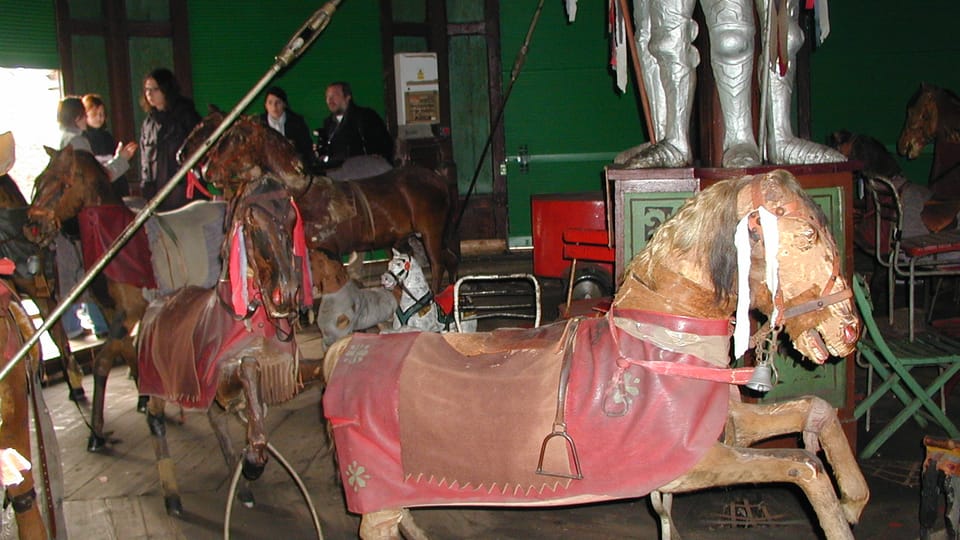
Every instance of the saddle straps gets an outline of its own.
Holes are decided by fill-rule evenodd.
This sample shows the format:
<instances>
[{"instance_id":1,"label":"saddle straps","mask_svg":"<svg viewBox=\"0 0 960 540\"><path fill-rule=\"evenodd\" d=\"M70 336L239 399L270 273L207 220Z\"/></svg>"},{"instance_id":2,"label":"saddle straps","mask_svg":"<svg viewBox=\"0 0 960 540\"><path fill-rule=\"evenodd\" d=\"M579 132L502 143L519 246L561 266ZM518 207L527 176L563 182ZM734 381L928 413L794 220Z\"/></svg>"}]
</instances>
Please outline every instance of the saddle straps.
<instances>
[{"instance_id":1,"label":"saddle straps","mask_svg":"<svg viewBox=\"0 0 960 540\"><path fill-rule=\"evenodd\" d=\"M563 355L558 387L556 414L552 432L545 437L542 443L536 473L538 474L578 480L583 478L580 462L574 441L567 432L565 420L565 402L577 331L581 318L575 318L568 322L560 342ZM543 465L548 443L554 438L561 438L565 443L565 450L572 454L575 470L575 474L545 471Z\"/></svg>"}]
</instances>

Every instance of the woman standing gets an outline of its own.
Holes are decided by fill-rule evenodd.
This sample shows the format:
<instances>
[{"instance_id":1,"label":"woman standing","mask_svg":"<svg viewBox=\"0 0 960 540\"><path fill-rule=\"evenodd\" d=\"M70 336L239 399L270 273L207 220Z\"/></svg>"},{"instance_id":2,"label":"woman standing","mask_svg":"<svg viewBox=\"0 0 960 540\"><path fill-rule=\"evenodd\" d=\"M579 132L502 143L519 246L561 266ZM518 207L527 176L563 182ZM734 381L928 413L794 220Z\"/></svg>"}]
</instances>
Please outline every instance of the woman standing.
<instances>
[{"instance_id":1,"label":"woman standing","mask_svg":"<svg viewBox=\"0 0 960 540\"><path fill-rule=\"evenodd\" d=\"M105 104L101 96L97 94L85 94L82 99L86 114L86 128L83 132L83 136L89 141L93 153L102 164L106 165L122 147L118 148L117 142L112 134L106 128L106 115ZM129 196L129 186L126 176L120 176L113 181L113 187L116 194L122 197Z\"/></svg>"},{"instance_id":2,"label":"woman standing","mask_svg":"<svg viewBox=\"0 0 960 540\"><path fill-rule=\"evenodd\" d=\"M82 150L95 154L89 141L82 135L87 126L86 110L83 103L79 97L69 96L62 99L58 105L57 117L61 136L59 147L61 150L69 145L75 150ZM137 143L130 142L117 148L115 155L103 162L110 174L111 181L118 179L129 169L129 161L137 149Z\"/></svg>"},{"instance_id":3,"label":"woman standing","mask_svg":"<svg viewBox=\"0 0 960 540\"><path fill-rule=\"evenodd\" d=\"M201 118L195 109L193 101L181 95L179 86L172 72L165 68L159 68L150 72L144 79L141 106L148 116L143 121L140 138L141 158L141 193L146 198L151 198L166 185L180 167L175 156L186 137ZM182 182L157 207L162 211L179 208L190 202L186 195L186 182Z\"/></svg>"},{"instance_id":4,"label":"woman standing","mask_svg":"<svg viewBox=\"0 0 960 540\"><path fill-rule=\"evenodd\" d=\"M261 122L276 130L292 142L301 158L306 171L311 172L315 167L316 161L309 129L303 116L290 109L286 93L281 87L273 86L267 90L264 102L265 112L259 115Z\"/></svg>"}]
</instances>

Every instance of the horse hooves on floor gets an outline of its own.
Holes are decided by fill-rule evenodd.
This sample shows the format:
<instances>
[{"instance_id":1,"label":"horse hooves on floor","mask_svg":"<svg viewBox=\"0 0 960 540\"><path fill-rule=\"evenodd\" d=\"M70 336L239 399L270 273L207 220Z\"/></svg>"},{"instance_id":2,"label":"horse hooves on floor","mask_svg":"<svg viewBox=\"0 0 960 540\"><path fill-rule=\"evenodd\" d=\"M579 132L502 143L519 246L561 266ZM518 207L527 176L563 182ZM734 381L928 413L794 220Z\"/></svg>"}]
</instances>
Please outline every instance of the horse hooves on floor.
<instances>
[{"instance_id":1,"label":"horse hooves on floor","mask_svg":"<svg viewBox=\"0 0 960 540\"><path fill-rule=\"evenodd\" d=\"M253 508L255 505L255 500L254 496L252 492L249 488L240 488L237 494L237 498L240 502L245 508Z\"/></svg>"},{"instance_id":2,"label":"horse hooves on floor","mask_svg":"<svg viewBox=\"0 0 960 540\"><path fill-rule=\"evenodd\" d=\"M76 388L70 390L68 394L68 399L73 402L77 403L81 403L87 400L84 389L82 387Z\"/></svg>"},{"instance_id":3,"label":"horse hooves on floor","mask_svg":"<svg viewBox=\"0 0 960 540\"><path fill-rule=\"evenodd\" d=\"M88 439L87 452L97 452L103 449L106 445L107 441L106 437L100 436L92 432Z\"/></svg>"},{"instance_id":4,"label":"horse hooves on floor","mask_svg":"<svg viewBox=\"0 0 960 540\"><path fill-rule=\"evenodd\" d=\"M164 497L165 508L168 515L177 517L182 515L183 511L182 503L179 495L172 495Z\"/></svg>"},{"instance_id":5,"label":"horse hooves on floor","mask_svg":"<svg viewBox=\"0 0 960 540\"><path fill-rule=\"evenodd\" d=\"M254 481L260 477L265 467L265 464L259 464L251 462L248 460L243 460L242 473L244 478L250 481Z\"/></svg>"},{"instance_id":6,"label":"horse hooves on floor","mask_svg":"<svg viewBox=\"0 0 960 540\"><path fill-rule=\"evenodd\" d=\"M146 414L147 410L147 405L149 400L149 396L139 396L138 399L136 408L137 412L142 414Z\"/></svg>"}]
</instances>

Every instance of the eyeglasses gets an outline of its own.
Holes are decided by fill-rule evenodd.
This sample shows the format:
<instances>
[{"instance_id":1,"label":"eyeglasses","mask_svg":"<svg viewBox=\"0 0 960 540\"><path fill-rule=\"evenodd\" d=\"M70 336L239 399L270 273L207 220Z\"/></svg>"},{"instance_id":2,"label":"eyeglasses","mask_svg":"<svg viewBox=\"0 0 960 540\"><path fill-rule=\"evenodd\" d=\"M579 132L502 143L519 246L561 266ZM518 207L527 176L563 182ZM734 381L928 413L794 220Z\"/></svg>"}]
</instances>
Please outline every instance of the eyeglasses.
<instances>
[{"instance_id":1,"label":"eyeglasses","mask_svg":"<svg viewBox=\"0 0 960 540\"><path fill-rule=\"evenodd\" d=\"M159 87L144 87L144 93L149 94L156 92L160 90Z\"/></svg>"}]
</instances>

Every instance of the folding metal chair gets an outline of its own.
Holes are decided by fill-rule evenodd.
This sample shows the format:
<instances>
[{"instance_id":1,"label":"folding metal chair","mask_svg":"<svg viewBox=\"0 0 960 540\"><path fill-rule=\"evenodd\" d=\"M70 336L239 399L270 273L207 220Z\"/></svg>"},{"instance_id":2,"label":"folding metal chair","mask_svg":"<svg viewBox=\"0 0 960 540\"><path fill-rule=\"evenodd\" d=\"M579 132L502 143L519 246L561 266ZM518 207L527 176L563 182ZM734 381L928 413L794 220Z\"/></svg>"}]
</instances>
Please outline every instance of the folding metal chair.
<instances>
[{"instance_id":1,"label":"folding metal chair","mask_svg":"<svg viewBox=\"0 0 960 540\"><path fill-rule=\"evenodd\" d=\"M875 259L887 269L888 295L888 314L892 325L894 314L894 292L897 279L903 279L906 283L908 299L909 334L912 341L915 331L915 290L917 281L937 277L938 283L935 290L939 290L939 280L947 276L960 276L960 230L904 236L904 209L898 189L890 179L880 176L864 177L864 186L874 207L876 224L875 239ZM935 292L926 313L929 322L936 299Z\"/></svg>"},{"instance_id":2,"label":"folding metal chair","mask_svg":"<svg viewBox=\"0 0 960 540\"><path fill-rule=\"evenodd\" d=\"M913 340L890 338L881 333L873 316L873 309L863 276L855 275L853 285L855 300L865 326L865 331L857 346L858 352L867 362L868 367L876 372L883 382L875 388L869 383L867 396L854 410L854 417L858 419L867 413L890 390L902 403L905 407L877 433L866 445L860 454L860 458L870 458L912 416L922 427L926 427L929 419L944 429L950 438L960 438L960 430L945 414L945 398L942 386L960 371L960 342L931 331L917 333ZM928 367L939 368L939 373L925 386L918 381L913 370ZM930 398L940 392L941 408Z\"/></svg>"},{"instance_id":3,"label":"folding metal chair","mask_svg":"<svg viewBox=\"0 0 960 540\"><path fill-rule=\"evenodd\" d=\"M519 273L512 274L477 275L465 276L457 280L454 286L454 314L457 331L462 333L464 321L498 318L531 320L534 327L540 327L542 316L542 292L538 279L532 274ZM470 315L463 314L465 305L469 305Z\"/></svg>"}]
</instances>

